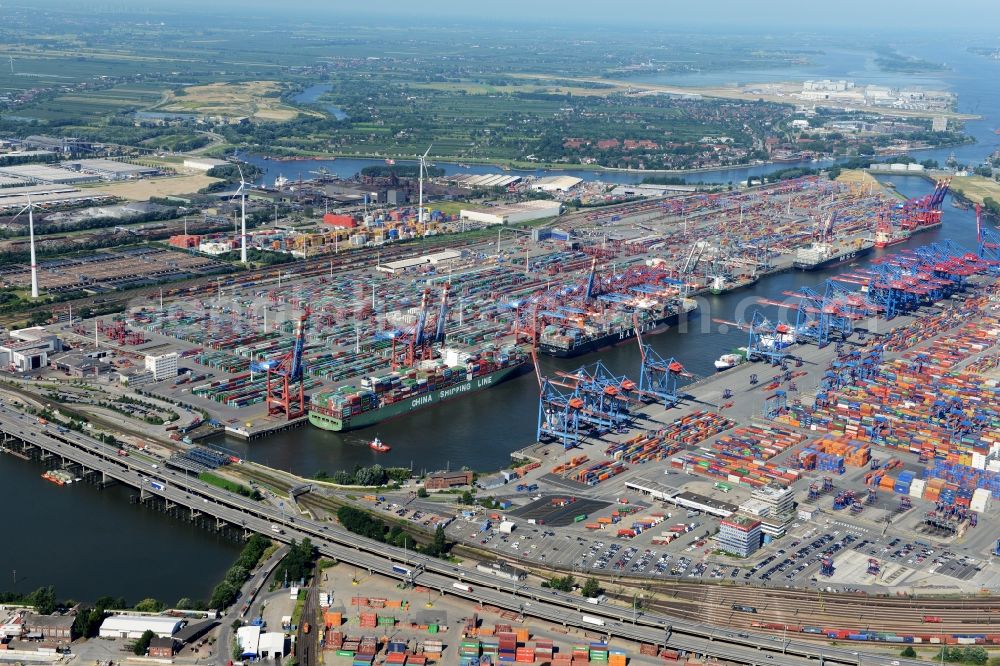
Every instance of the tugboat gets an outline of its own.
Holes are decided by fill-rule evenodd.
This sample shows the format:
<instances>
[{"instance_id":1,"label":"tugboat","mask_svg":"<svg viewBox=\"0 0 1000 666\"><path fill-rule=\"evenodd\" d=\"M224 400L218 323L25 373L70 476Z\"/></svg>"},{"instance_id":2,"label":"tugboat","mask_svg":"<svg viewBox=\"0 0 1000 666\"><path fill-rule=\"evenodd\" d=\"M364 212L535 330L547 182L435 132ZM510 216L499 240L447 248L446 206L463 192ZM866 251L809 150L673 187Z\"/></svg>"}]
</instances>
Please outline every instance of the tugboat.
<instances>
[{"instance_id":1,"label":"tugboat","mask_svg":"<svg viewBox=\"0 0 1000 666\"><path fill-rule=\"evenodd\" d=\"M376 452L383 453L387 452L391 450L390 446L385 444L376 436L369 444L369 448Z\"/></svg>"}]
</instances>

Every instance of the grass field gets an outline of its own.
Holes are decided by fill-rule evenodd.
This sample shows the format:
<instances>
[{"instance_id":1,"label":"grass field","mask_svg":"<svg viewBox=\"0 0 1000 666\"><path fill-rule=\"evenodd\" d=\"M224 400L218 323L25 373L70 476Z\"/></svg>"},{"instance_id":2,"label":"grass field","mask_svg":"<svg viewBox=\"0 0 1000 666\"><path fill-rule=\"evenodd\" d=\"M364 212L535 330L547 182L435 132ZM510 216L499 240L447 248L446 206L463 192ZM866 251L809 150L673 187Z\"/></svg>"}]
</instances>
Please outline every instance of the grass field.
<instances>
[{"instance_id":1,"label":"grass field","mask_svg":"<svg viewBox=\"0 0 1000 666\"><path fill-rule=\"evenodd\" d=\"M220 83L185 87L182 94L169 93L166 100L156 107L157 111L199 114L209 116L238 117L250 117L258 120L280 122L294 119L299 114L297 110L282 103L279 98L281 90L280 84L274 81L253 81L244 83Z\"/></svg>"},{"instance_id":2,"label":"grass field","mask_svg":"<svg viewBox=\"0 0 1000 666\"><path fill-rule=\"evenodd\" d=\"M209 472L201 472L198 476L201 481L225 490L249 497L253 492L250 488L224 478Z\"/></svg>"},{"instance_id":3,"label":"grass field","mask_svg":"<svg viewBox=\"0 0 1000 666\"><path fill-rule=\"evenodd\" d=\"M134 201L144 201L152 197L191 194L219 180L203 174L183 176L99 185L100 190L110 195Z\"/></svg>"},{"instance_id":4,"label":"grass field","mask_svg":"<svg viewBox=\"0 0 1000 666\"><path fill-rule=\"evenodd\" d=\"M442 201L440 202L435 202L432 206L433 209L439 210L444 213L450 215L458 215L463 208L468 209L470 204L465 204L458 202L450 202Z\"/></svg>"},{"instance_id":5,"label":"grass field","mask_svg":"<svg viewBox=\"0 0 1000 666\"><path fill-rule=\"evenodd\" d=\"M951 189L961 194L972 202L982 204L985 197L990 197L996 201L1000 202L1000 183L991 179L976 175L962 176L952 178L951 185Z\"/></svg>"},{"instance_id":6,"label":"grass field","mask_svg":"<svg viewBox=\"0 0 1000 666\"><path fill-rule=\"evenodd\" d=\"M881 187L876 178L866 171L861 169L850 169L843 170L836 180L854 186L865 189L871 186Z\"/></svg>"}]
</instances>

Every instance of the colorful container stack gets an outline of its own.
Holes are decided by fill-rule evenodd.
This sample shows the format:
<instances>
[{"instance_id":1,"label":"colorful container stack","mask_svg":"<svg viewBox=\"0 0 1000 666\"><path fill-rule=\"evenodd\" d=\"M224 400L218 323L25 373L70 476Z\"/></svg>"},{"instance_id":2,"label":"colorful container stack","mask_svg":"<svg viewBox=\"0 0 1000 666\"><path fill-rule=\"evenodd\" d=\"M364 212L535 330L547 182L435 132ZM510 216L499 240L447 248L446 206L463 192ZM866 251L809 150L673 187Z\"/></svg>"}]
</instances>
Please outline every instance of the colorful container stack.
<instances>
[{"instance_id":1,"label":"colorful container stack","mask_svg":"<svg viewBox=\"0 0 1000 666\"><path fill-rule=\"evenodd\" d=\"M499 657L499 640L495 638L481 638L480 645L482 653L481 655L484 660L489 658L489 663L494 663L498 661Z\"/></svg>"},{"instance_id":2,"label":"colorful container stack","mask_svg":"<svg viewBox=\"0 0 1000 666\"><path fill-rule=\"evenodd\" d=\"M591 465L581 470L576 471L573 475L574 479L579 482L590 486L594 486L625 471L626 467L624 465L611 461L602 461Z\"/></svg>"},{"instance_id":3,"label":"colorful container stack","mask_svg":"<svg viewBox=\"0 0 1000 666\"><path fill-rule=\"evenodd\" d=\"M717 413L698 410L676 420L659 431L657 435L665 439L685 445L693 445L732 428L736 423Z\"/></svg>"},{"instance_id":4,"label":"colorful container stack","mask_svg":"<svg viewBox=\"0 0 1000 666\"><path fill-rule=\"evenodd\" d=\"M905 495L909 495L911 482L913 481L915 474L910 471L902 471L899 475L893 486L893 491L898 494Z\"/></svg>"},{"instance_id":5,"label":"colorful container stack","mask_svg":"<svg viewBox=\"0 0 1000 666\"><path fill-rule=\"evenodd\" d=\"M591 643L589 647L589 653L588 657L590 662L595 663L607 663L608 659L608 645L605 643Z\"/></svg>"},{"instance_id":6,"label":"colorful container stack","mask_svg":"<svg viewBox=\"0 0 1000 666\"><path fill-rule=\"evenodd\" d=\"M971 372L968 366L961 372L954 372L955 367L997 344L997 333L1000 323L995 317L979 316L974 323L967 323L954 333L942 335L929 347L908 350L898 359L882 363L871 378L855 378L851 384L820 392L814 409L792 407L794 417L813 430L833 433L842 438L909 451L934 464L955 465L960 478L950 478L954 491L972 489L980 482L974 475L984 472L990 452L996 448L995 424L1000 422L1000 395L993 382ZM939 497L943 488L927 484L923 489L924 494ZM968 313L946 320L949 326L965 320ZM953 499L962 499L963 495L956 492ZM951 500L953 493L946 493L945 497Z\"/></svg>"},{"instance_id":7,"label":"colorful container stack","mask_svg":"<svg viewBox=\"0 0 1000 666\"><path fill-rule=\"evenodd\" d=\"M805 441L806 436L791 430L774 426L742 426L725 435L718 438L711 447L720 453L739 459L769 460L780 453Z\"/></svg>"},{"instance_id":8,"label":"colorful container stack","mask_svg":"<svg viewBox=\"0 0 1000 666\"><path fill-rule=\"evenodd\" d=\"M496 635L498 643L498 657L501 662L507 662L514 661L516 657L516 652L518 644L516 634L511 631L498 631Z\"/></svg>"},{"instance_id":9,"label":"colorful container stack","mask_svg":"<svg viewBox=\"0 0 1000 666\"><path fill-rule=\"evenodd\" d=\"M606 448L605 454L615 459L626 463L639 464L651 461L659 461L667 458L674 454L682 448L681 444L658 437L641 434L624 442L613 444Z\"/></svg>"},{"instance_id":10,"label":"colorful container stack","mask_svg":"<svg viewBox=\"0 0 1000 666\"><path fill-rule=\"evenodd\" d=\"M441 655L443 651L443 643L439 640L425 640L422 644L423 656L434 661L438 661L441 659Z\"/></svg>"},{"instance_id":11,"label":"colorful container stack","mask_svg":"<svg viewBox=\"0 0 1000 666\"><path fill-rule=\"evenodd\" d=\"M473 639L465 639L461 641L459 648L459 656L463 664L470 663L478 663L481 647L480 641ZM470 661L464 661L468 658ZM473 658L475 662L471 661Z\"/></svg>"},{"instance_id":12,"label":"colorful container stack","mask_svg":"<svg viewBox=\"0 0 1000 666\"><path fill-rule=\"evenodd\" d=\"M534 654L536 659L544 662L552 659L554 653L554 649L552 641L546 640L540 640L536 639L534 642Z\"/></svg>"}]
</instances>

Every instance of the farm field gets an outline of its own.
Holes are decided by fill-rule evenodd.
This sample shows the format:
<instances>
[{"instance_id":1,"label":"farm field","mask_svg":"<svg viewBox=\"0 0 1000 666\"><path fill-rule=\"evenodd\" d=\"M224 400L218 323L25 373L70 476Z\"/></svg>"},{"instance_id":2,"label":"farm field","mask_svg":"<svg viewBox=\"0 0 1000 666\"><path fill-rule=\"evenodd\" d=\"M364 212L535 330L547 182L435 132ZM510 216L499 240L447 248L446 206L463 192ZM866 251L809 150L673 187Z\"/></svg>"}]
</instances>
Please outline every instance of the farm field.
<instances>
[{"instance_id":1,"label":"farm field","mask_svg":"<svg viewBox=\"0 0 1000 666\"><path fill-rule=\"evenodd\" d=\"M134 201L145 201L152 197L162 197L194 193L219 179L200 174L194 175L107 184L102 184L98 189L110 195Z\"/></svg>"},{"instance_id":2,"label":"farm field","mask_svg":"<svg viewBox=\"0 0 1000 666\"><path fill-rule=\"evenodd\" d=\"M168 93L167 99L155 108L159 112L192 113L205 116L219 116L231 118L249 117L257 120L282 122L291 120L298 116L298 111L280 101L281 85L275 81L252 81L243 83L219 83L185 87L179 93Z\"/></svg>"}]
</instances>

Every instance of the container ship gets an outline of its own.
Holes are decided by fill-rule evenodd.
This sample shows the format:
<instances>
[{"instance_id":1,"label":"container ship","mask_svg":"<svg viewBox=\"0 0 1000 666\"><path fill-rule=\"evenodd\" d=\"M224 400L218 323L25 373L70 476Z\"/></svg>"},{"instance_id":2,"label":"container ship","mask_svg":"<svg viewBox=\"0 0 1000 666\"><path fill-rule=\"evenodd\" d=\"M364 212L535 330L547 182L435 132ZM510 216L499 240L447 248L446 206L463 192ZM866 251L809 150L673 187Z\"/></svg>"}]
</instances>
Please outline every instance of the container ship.
<instances>
[{"instance_id":1,"label":"container ship","mask_svg":"<svg viewBox=\"0 0 1000 666\"><path fill-rule=\"evenodd\" d=\"M846 240L836 240L834 234L835 221L837 216L835 211L819 222L813 242L808 246L798 249L792 266L797 270L812 271L848 263L868 254L874 249L875 245L873 240L861 238Z\"/></svg>"},{"instance_id":2,"label":"container ship","mask_svg":"<svg viewBox=\"0 0 1000 666\"><path fill-rule=\"evenodd\" d=\"M633 338L637 333L652 333L661 332L671 325L677 323L681 316L695 310L698 304L691 298L680 298L665 300L648 298L635 301L633 310L617 309L596 312L583 310L565 314L565 320L573 320L571 325L547 325L541 332L538 342L538 352L561 358L569 358L614 345Z\"/></svg>"},{"instance_id":3,"label":"container ship","mask_svg":"<svg viewBox=\"0 0 1000 666\"><path fill-rule=\"evenodd\" d=\"M911 236L912 232L903 228L896 228L893 224L887 211L880 214L877 222L874 242L875 248L882 249L907 241Z\"/></svg>"},{"instance_id":4,"label":"container ship","mask_svg":"<svg viewBox=\"0 0 1000 666\"><path fill-rule=\"evenodd\" d=\"M316 427L333 431L344 431L362 428L421 409L492 387L525 369L531 359L517 346L474 352L454 348L440 349L440 358L421 361L414 367L400 369L386 375L366 377L361 380L361 387L343 386L335 391L315 394L311 398L308 410L308 421Z\"/></svg>"},{"instance_id":5,"label":"container ship","mask_svg":"<svg viewBox=\"0 0 1000 666\"><path fill-rule=\"evenodd\" d=\"M872 240L864 239L856 239L856 240L844 243L837 243L815 242L810 246L798 250L793 265L797 270L813 271L848 263L871 253L875 245Z\"/></svg>"},{"instance_id":6,"label":"container ship","mask_svg":"<svg viewBox=\"0 0 1000 666\"><path fill-rule=\"evenodd\" d=\"M747 275L731 276L719 275L711 276L711 280L709 286L710 293L714 295L722 295L736 290L754 285L758 282L760 276L754 275Z\"/></svg>"}]
</instances>

